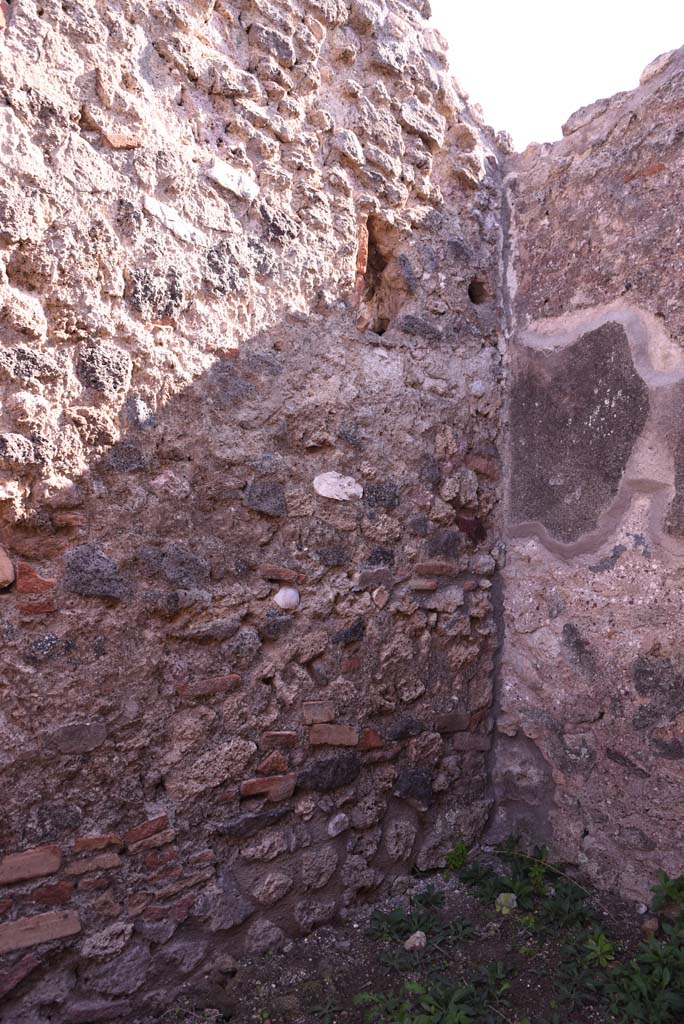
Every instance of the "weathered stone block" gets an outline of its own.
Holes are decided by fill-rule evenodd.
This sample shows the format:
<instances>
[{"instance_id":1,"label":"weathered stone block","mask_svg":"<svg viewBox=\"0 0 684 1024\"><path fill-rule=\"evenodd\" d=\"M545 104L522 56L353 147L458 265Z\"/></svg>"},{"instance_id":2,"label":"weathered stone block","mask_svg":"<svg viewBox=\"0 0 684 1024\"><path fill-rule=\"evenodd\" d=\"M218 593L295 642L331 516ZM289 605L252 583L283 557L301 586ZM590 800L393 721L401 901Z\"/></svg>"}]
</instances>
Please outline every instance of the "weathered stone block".
<instances>
[{"instance_id":1,"label":"weathered stone block","mask_svg":"<svg viewBox=\"0 0 684 1024\"><path fill-rule=\"evenodd\" d=\"M338 860L337 852L330 846L317 851L304 853L302 860L302 880L306 889L319 889L324 887L333 876L337 868Z\"/></svg>"},{"instance_id":2,"label":"weathered stone block","mask_svg":"<svg viewBox=\"0 0 684 1024\"><path fill-rule=\"evenodd\" d=\"M311 763L300 773L298 783L301 788L318 790L322 792L330 791L352 783L358 778L361 770L361 764L359 756L355 752L349 751Z\"/></svg>"},{"instance_id":3,"label":"weathered stone block","mask_svg":"<svg viewBox=\"0 0 684 1024\"><path fill-rule=\"evenodd\" d=\"M86 345L81 349L76 367L76 375L83 385L111 397L126 389L130 382L132 362L128 353L108 342L99 341Z\"/></svg>"},{"instance_id":4,"label":"weathered stone block","mask_svg":"<svg viewBox=\"0 0 684 1024\"><path fill-rule=\"evenodd\" d=\"M282 872L270 872L259 879L252 890L252 894L259 903L266 906L270 906L280 901L291 889L294 883L292 877Z\"/></svg>"},{"instance_id":5,"label":"weathered stone block","mask_svg":"<svg viewBox=\"0 0 684 1024\"><path fill-rule=\"evenodd\" d=\"M62 754L80 754L90 752L99 748L105 741L107 737L107 726L101 722L82 722L62 726L49 734L49 742L57 748Z\"/></svg>"},{"instance_id":6,"label":"weathered stone block","mask_svg":"<svg viewBox=\"0 0 684 1024\"><path fill-rule=\"evenodd\" d=\"M84 544L74 548L65 555L65 570L63 584L65 590L82 596L95 597L119 601L129 595L130 588L114 561L107 556L96 544Z\"/></svg>"}]
</instances>

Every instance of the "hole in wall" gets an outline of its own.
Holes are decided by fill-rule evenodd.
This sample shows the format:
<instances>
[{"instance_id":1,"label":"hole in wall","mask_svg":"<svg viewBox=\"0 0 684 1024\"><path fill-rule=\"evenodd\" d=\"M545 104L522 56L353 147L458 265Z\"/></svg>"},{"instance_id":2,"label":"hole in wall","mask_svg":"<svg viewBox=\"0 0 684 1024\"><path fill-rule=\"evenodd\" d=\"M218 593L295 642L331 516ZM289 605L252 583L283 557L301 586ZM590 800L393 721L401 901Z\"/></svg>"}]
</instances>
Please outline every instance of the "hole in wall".
<instances>
[{"instance_id":1,"label":"hole in wall","mask_svg":"<svg viewBox=\"0 0 684 1024\"><path fill-rule=\"evenodd\" d=\"M397 260L402 239L399 231L379 214L371 214L367 219L368 242L368 253L364 276L361 303L362 312L366 327L378 336L384 335L389 329L407 299L405 282L397 271Z\"/></svg>"},{"instance_id":2,"label":"hole in wall","mask_svg":"<svg viewBox=\"0 0 684 1024\"><path fill-rule=\"evenodd\" d=\"M370 216L367 221L368 237L368 259L365 279L366 287L363 301L370 302L376 297L381 286L382 276L388 264L388 260L381 250L381 240L383 232L381 218Z\"/></svg>"},{"instance_id":3,"label":"hole in wall","mask_svg":"<svg viewBox=\"0 0 684 1024\"><path fill-rule=\"evenodd\" d=\"M487 303L490 297L488 285L484 278L476 276L471 281L468 288L468 295L471 302L476 305Z\"/></svg>"}]
</instances>

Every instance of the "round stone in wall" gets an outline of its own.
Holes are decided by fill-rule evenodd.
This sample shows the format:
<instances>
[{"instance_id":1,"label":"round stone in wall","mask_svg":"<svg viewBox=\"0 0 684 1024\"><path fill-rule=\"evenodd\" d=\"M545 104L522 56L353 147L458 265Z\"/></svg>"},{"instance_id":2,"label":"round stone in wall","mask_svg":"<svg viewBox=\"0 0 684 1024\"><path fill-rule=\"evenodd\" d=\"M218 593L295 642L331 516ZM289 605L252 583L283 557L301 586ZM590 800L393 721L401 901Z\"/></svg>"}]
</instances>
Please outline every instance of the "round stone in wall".
<instances>
[{"instance_id":1,"label":"round stone in wall","mask_svg":"<svg viewBox=\"0 0 684 1024\"><path fill-rule=\"evenodd\" d=\"M313 482L315 491L321 496L340 501L344 501L363 496L363 487L352 477L346 477L336 472L328 472L315 477Z\"/></svg>"},{"instance_id":2,"label":"round stone in wall","mask_svg":"<svg viewBox=\"0 0 684 1024\"><path fill-rule=\"evenodd\" d=\"M9 586L14 582L15 574L13 563L4 549L0 547L0 590Z\"/></svg>"},{"instance_id":3,"label":"round stone in wall","mask_svg":"<svg viewBox=\"0 0 684 1024\"><path fill-rule=\"evenodd\" d=\"M284 587L279 589L274 598L274 602L282 609L287 610L292 610L297 608L300 602L300 596L299 592L296 588L288 587Z\"/></svg>"}]
</instances>

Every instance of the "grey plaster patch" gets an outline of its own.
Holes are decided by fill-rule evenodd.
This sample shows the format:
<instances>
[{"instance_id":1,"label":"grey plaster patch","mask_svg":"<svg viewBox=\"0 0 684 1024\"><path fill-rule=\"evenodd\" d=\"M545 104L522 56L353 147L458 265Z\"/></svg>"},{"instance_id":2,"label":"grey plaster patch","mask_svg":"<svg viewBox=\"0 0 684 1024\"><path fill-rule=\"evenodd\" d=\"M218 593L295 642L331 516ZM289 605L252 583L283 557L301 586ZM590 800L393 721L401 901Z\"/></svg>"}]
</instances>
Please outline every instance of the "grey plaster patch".
<instances>
[{"instance_id":1,"label":"grey plaster patch","mask_svg":"<svg viewBox=\"0 0 684 1024\"><path fill-rule=\"evenodd\" d=\"M580 337L576 343L552 352L519 351L511 401L511 444L510 511L513 522L538 521L560 541L571 542L597 527L599 518L617 496L629 457L646 424L649 410L648 389L634 367L629 343L623 325L611 321Z\"/></svg>"}]
</instances>

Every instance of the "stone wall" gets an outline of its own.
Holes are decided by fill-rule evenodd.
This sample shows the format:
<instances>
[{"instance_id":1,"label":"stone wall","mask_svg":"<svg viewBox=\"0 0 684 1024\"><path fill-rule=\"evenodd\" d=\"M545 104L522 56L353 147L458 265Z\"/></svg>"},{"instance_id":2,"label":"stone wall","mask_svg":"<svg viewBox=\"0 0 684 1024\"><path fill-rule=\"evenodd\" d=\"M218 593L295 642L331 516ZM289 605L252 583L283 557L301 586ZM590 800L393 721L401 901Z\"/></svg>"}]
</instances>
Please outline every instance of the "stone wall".
<instances>
[{"instance_id":1,"label":"stone wall","mask_svg":"<svg viewBox=\"0 0 684 1024\"><path fill-rule=\"evenodd\" d=\"M684 779L684 593L682 399L684 395L682 209L684 53L678 50L647 67L639 89L577 112L567 124L562 142L530 149L508 162L507 205L511 226L507 242L507 303L511 320L511 387L508 401L506 622L494 778L498 807L491 836L520 828L550 842L562 857L581 866L599 885L644 899L659 867L673 875L684 874L681 798Z\"/></svg>"},{"instance_id":2,"label":"stone wall","mask_svg":"<svg viewBox=\"0 0 684 1024\"><path fill-rule=\"evenodd\" d=\"M455 839L476 840L491 811L486 775L497 642L500 357L500 174L496 143L449 77L442 38L424 26L427 3L374 0L143 0L14 0L0 5L0 133L4 173L0 189L0 483L2 672L0 676L0 999L11 1024L60 1024L152 1016L231 953L263 952L390 890L408 871L439 867Z\"/></svg>"}]
</instances>

